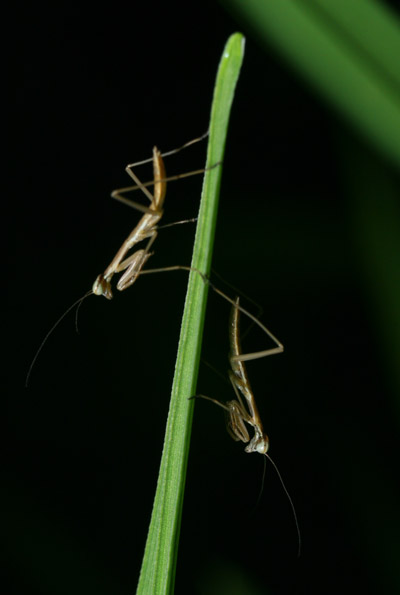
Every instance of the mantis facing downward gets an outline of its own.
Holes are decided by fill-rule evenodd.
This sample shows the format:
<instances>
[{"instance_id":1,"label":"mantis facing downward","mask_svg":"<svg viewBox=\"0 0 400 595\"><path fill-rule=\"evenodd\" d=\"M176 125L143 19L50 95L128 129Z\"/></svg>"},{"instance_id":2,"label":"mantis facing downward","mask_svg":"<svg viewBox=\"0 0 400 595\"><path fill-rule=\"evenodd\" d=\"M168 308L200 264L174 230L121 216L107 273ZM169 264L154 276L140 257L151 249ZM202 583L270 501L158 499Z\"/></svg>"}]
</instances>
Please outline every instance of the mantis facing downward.
<instances>
[{"instance_id":1,"label":"mantis facing downward","mask_svg":"<svg viewBox=\"0 0 400 595\"><path fill-rule=\"evenodd\" d=\"M202 136L188 142L176 149L162 153L154 146L152 158L127 165L125 169L136 185L118 189L112 192L111 196L117 200L142 212L143 216L125 240L105 271L97 277L91 289L69 307L57 320L44 337L29 367L24 385L28 387L31 372L40 353L50 335L67 314L75 307L79 308L83 301L91 295L101 295L111 300L113 296L111 286L111 280L116 273L124 272L117 283L117 289L122 291L131 286L142 272L144 266L151 255L150 249L157 237L159 227L156 227L163 215L163 207L166 194L166 182L203 173L205 169L201 169L169 177L166 177L163 157L176 153L191 145L204 139L208 135L208 131ZM153 161L153 181L142 183L132 168L148 162ZM146 206L127 198L124 194L139 189L141 190L150 201L150 205ZM129 251L137 244L148 238L147 245L143 248L139 249L128 255ZM181 268L185 271L189 267L167 267L159 271L176 270ZM164 227L196 220L192 220L175 222ZM154 185L154 195L149 191L147 187ZM220 163L216 163L211 167L216 167Z\"/></svg>"},{"instance_id":2,"label":"mantis facing downward","mask_svg":"<svg viewBox=\"0 0 400 595\"><path fill-rule=\"evenodd\" d=\"M274 335L256 319L250 316L272 339L275 343L276 347L254 353L242 354L241 349L239 331L239 311L247 312L240 306L238 297L234 300L230 300L232 304L229 322L229 332L230 346L229 359L231 368L228 373L232 385L236 395L236 399L223 403L213 398L200 394L195 397L209 400L225 410L227 430L230 436L236 441L247 443L245 449L246 453L257 452L266 456L275 468L292 509L298 536L298 555L300 555L301 545L301 536L294 505L277 467L267 452L269 448L269 438L265 432L244 363L246 361L283 352L284 347ZM254 429L254 436L250 438L246 423Z\"/></svg>"},{"instance_id":3,"label":"mantis facing downward","mask_svg":"<svg viewBox=\"0 0 400 595\"><path fill-rule=\"evenodd\" d=\"M182 146L167 153L161 154L157 147L153 147L153 155L151 159L127 165L125 170L134 181L135 185L119 189L112 192L112 197L144 213L141 219L123 243L110 264L102 274L98 275L92 287L92 294L97 295L102 295L108 299L112 299L111 280L114 274L125 271L117 283L117 289L123 291L134 283L151 255L150 249L158 235L157 226L163 215L163 207L166 194L166 182L202 173L204 169L192 171L167 178L164 165L163 156L175 153L203 139L207 134L186 143ZM153 160L153 181L143 184L136 175L132 168L147 162ZM123 194L140 188L151 203L148 207L127 198ZM126 255L135 245L145 239L149 239L144 249L139 249L129 256ZM154 184L154 195L146 187Z\"/></svg>"}]
</instances>

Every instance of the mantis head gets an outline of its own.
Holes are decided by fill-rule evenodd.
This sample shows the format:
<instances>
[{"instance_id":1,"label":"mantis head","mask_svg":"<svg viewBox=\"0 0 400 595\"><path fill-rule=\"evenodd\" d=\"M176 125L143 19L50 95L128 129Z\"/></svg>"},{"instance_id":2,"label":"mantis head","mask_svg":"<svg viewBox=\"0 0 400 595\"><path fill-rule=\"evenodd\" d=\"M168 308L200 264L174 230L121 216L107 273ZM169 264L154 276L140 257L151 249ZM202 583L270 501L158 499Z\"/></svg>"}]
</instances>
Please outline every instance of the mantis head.
<instances>
[{"instance_id":1,"label":"mantis head","mask_svg":"<svg viewBox=\"0 0 400 595\"><path fill-rule=\"evenodd\" d=\"M110 300L113 298L110 281L108 281L101 273L96 279L92 287L92 291L94 295L101 295Z\"/></svg>"},{"instance_id":2,"label":"mantis head","mask_svg":"<svg viewBox=\"0 0 400 595\"><path fill-rule=\"evenodd\" d=\"M264 433L256 433L254 437L253 437L245 448L245 452L249 453L253 452L257 452L261 454L266 454L268 450L269 446L269 440L268 436Z\"/></svg>"}]
</instances>

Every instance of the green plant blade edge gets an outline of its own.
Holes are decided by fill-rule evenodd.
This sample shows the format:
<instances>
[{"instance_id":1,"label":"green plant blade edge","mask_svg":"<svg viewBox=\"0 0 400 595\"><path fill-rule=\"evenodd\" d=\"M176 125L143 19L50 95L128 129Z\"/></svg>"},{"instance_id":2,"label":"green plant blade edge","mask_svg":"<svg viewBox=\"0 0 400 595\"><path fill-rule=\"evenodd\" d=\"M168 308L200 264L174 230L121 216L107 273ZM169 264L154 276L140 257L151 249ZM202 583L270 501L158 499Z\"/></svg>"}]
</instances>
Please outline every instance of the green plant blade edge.
<instances>
[{"instance_id":1,"label":"green plant blade edge","mask_svg":"<svg viewBox=\"0 0 400 595\"><path fill-rule=\"evenodd\" d=\"M152 514L137 591L141 595L173 593L182 508L194 404L189 398L195 394L200 356L208 287L198 273L190 273L182 324L163 450ZM229 38L223 51L216 78L211 114L207 155L207 168L223 160L230 110L244 54L244 37L237 32ZM208 276L210 270L215 230L222 165L205 172L192 262L192 266Z\"/></svg>"}]
</instances>

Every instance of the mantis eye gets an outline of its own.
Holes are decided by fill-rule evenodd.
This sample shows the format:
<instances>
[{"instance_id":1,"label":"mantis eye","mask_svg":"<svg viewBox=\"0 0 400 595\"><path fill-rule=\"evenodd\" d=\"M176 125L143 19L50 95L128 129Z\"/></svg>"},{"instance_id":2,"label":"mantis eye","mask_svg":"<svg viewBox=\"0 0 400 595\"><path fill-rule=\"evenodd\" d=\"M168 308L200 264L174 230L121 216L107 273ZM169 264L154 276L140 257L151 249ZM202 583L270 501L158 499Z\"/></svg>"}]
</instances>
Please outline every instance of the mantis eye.
<instances>
[{"instance_id":1,"label":"mantis eye","mask_svg":"<svg viewBox=\"0 0 400 595\"><path fill-rule=\"evenodd\" d=\"M264 435L262 436L257 444L256 449L260 454L266 454L268 450L269 446L269 440L266 434L262 434Z\"/></svg>"},{"instance_id":2,"label":"mantis eye","mask_svg":"<svg viewBox=\"0 0 400 595\"><path fill-rule=\"evenodd\" d=\"M112 297L111 287L109 281L106 280L103 275L99 275L93 284L92 289L94 295L102 295L108 299L111 300L113 296Z\"/></svg>"}]
</instances>

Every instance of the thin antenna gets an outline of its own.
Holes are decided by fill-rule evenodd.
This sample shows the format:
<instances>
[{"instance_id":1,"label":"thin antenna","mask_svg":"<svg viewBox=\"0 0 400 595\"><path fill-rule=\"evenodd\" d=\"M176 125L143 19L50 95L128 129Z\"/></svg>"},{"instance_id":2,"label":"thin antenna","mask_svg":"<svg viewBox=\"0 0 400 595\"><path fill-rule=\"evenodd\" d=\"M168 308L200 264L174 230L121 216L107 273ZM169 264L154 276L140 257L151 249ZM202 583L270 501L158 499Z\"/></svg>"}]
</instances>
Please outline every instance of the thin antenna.
<instances>
[{"instance_id":1,"label":"thin antenna","mask_svg":"<svg viewBox=\"0 0 400 595\"><path fill-rule=\"evenodd\" d=\"M301 535L298 521L294 505L277 466L271 457L266 453L264 453L269 460L273 466L277 474L286 495L289 501L292 510L295 523L298 537L298 550L297 557L300 557L301 549Z\"/></svg>"},{"instance_id":2,"label":"thin antenna","mask_svg":"<svg viewBox=\"0 0 400 595\"><path fill-rule=\"evenodd\" d=\"M263 471L262 475L261 484L258 496L253 510L253 514L257 509L261 500L262 495L264 490L265 481L266 473L266 460L264 457L263 462Z\"/></svg>"},{"instance_id":3,"label":"thin antenna","mask_svg":"<svg viewBox=\"0 0 400 595\"><path fill-rule=\"evenodd\" d=\"M85 293L82 297L77 300L61 315L46 334L39 347L29 367L26 377L25 384L25 388L28 388L30 378L32 370L35 364L37 359L49 337L55 329L62 321L67 314L76 306L78 305L78 309L83 301L93 293L91 289L89 292ZM77 329L77 317L75 323Z\"/></svg>"}]
</instances>

